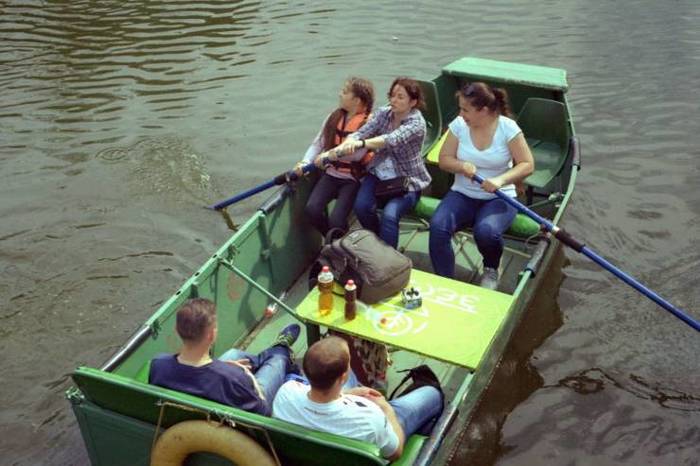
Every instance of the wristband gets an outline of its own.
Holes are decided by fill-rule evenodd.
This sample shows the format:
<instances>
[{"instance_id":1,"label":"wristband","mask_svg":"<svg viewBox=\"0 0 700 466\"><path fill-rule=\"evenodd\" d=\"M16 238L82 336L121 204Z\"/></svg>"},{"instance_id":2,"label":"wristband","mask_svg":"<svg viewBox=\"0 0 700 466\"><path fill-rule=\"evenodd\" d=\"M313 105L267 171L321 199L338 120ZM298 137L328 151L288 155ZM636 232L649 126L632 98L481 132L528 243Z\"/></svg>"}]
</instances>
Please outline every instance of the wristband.
<instances>
[{"instance_id":1,"label":"wristband","mask_svg":"<svg viewBox=\"0 0 700 466\"><path fill-rule=\"evenodd\" d=\"M366 144L366 140L364 139L359 140L361 141L361 148L365 148Z\"/></svg>"}]
</instances>

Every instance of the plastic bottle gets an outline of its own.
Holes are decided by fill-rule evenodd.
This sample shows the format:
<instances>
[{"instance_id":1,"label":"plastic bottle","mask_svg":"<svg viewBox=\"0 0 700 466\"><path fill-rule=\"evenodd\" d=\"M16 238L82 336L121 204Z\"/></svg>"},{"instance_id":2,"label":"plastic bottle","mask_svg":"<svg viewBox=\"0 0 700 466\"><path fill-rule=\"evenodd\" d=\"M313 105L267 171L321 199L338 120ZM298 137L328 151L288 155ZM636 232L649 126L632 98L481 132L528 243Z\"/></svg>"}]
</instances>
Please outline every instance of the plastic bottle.
<instances>
[{"instance_id":1,"label":"plastic bottle","mask_svg":"<svg viewBox=\"0 0 700 466\"><path fill-rule=\"evenodd\" d=\"M356 316L356 301L357 287L352 279L347 281L345 288L345 316L346 320L353 320Z\"/></svg>"},{"instance_id":2,"label":"plastic bottle","mask_svg":"<svg viewBox=\"0 0 700 466\"><path fill-rule=\"evenodd\" d=\"M319 296L318 307L320 315L323 316L328 315L331 311L333 307L333 295L332 291L333 285L333 276L328 266L324 266L318 276L318 282Z\"/></svg>"}]
</instances>

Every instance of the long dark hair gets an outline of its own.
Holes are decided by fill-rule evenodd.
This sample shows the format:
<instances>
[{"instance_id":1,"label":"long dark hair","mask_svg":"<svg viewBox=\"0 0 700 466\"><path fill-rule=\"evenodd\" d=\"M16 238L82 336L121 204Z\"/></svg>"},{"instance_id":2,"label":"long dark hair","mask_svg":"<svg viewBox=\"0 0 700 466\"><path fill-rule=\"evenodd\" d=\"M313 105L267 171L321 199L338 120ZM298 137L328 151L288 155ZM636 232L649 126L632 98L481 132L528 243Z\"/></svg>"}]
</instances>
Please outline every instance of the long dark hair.
<instances>
[{"instance_id":1,"label":"long dark hair","mask_svg":"<svg viewBox=\"0 0 700 466\"><path fill-rule=\"evenodd\" d=\"M494 88L483 82L476 82L472 83L468 83L461 87L456 96L460 96L469 102L472 106L478 110L485 107L492 111L511 118L512 114L506 90L502 88Z\"/></svg>"},{"instance_id":2,"label":"long dark hair","mask_svg":"<svg viewBox=\"0 0 700 466\"><path fill-rule=\"evenodd\" d=\"M371 112L374 102L374 89L372 83L364 78L351 77L345 82L344 87L349 87L351 92L355 97L359 98L365 107L365 112L367 116ZM338 123L346 116L347 112L343 108L338 108L331 113L324 126L322 132L322 145L324 152L336 146L335 141Z\"/></svg>"},{"instance_id":3,"label":"long dark hair","mask_svg":"<svg viewBox=\"0 0 700 466\"><path fill-rule=\"evenodd\" d=\"M415 108L421 110L425 109L425 103L423 93L417 81L407 77L397 77L392 83L389 90L388 97L390 99L395 86L399 85L403 87L410 98L417 101Z\"/></svg>"}]
</instances>

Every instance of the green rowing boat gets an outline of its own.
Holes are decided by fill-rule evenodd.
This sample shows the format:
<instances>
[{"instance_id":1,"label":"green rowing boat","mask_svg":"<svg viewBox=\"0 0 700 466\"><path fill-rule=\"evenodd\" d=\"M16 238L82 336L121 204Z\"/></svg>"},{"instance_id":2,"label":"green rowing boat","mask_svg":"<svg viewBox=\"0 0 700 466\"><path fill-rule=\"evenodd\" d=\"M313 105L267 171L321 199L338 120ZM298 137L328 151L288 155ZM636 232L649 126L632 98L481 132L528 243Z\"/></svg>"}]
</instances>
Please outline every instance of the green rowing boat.
<instances>
[{"instance_id":1,"label":"green rowing boat","mask_svg":"<svg viewBox=\"0 0 700 466\"><path fill-rule=\"evenodd\" d=\"M502 278L497 292L475 286L482 261L468 230L454 236L457 264L455 281L432 276L428 250L428 221L437 204L452 184L452 176L438 169L437 156L447 124L459 113L453 94L465 82L478 80L507 89L515 114L535 157L536 170L527 180L523 202L536 213L558 225L572 194L579 165L579 150L566 97L568 87L565 70L467 57L446 65L435 79L420 81L428 101L424 115L429 126L423 153L433 181L412 214L401 221L400 250L414 261L411 283L422 291L423 305L416 309L403 309L397 296L371 306L359 305L357 320L342 322L340 308L329 317L319 317L314 308L315 290L308 291L307 275L320 250L322 239L305 220L302 212L315 178L310 177L279 189L169 298L101 368L79 367L71 374L74 384L67 392L93 466L149 464L153 443L165 430L189 420L209 419L250 438L263 448L246 451L267 456L263 461L287 465L370 465L387 463L370 444L308 429L210 401L148 384L149 361L159 353L176 351L180 343L174 328L175 313L182 303L192 297L206 297L217 303L219 335L213 350L216 357L232 346L257 351L266 347L281 328L293 321L304 323L306 338L299 338L293 350L300 355L324 328L331 328L389 344L393 361L388 378L390 391L403 376L398 371L426 363L438 374L446 394L445 410L429 437L414 435L408 439L402 456L394 465L445 464L495 372L500 359L529 302L533 299L560 244L520 214L506 236L506 248L502 260ZM187 465L221 465L233 463L200 444L187 459ZM235 464L255 464L263 458L243 456ZM281 310L271 317L262 311L272 304Z\"/></svg>"}]
</instances>

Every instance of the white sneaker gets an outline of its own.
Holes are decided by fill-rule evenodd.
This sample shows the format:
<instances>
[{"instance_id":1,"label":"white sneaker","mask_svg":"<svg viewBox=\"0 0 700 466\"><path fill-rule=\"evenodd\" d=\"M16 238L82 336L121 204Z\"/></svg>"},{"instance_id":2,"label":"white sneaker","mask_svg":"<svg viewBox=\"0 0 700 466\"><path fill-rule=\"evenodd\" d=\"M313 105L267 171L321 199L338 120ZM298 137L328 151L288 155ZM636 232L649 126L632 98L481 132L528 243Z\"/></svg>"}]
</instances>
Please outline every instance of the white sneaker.
<instances>
[{"instance_id":1,"label":"white sneaker","mask_svg":"<svg viewBox=\"0 0 700 466\"><path fill-rule=\"evenodd\" d=\"M499 275L497 270L489 267L485 267L483 271L479 286L487 289L494 290L498 289L499 279Z\"/></svg>"}]
</instances>

